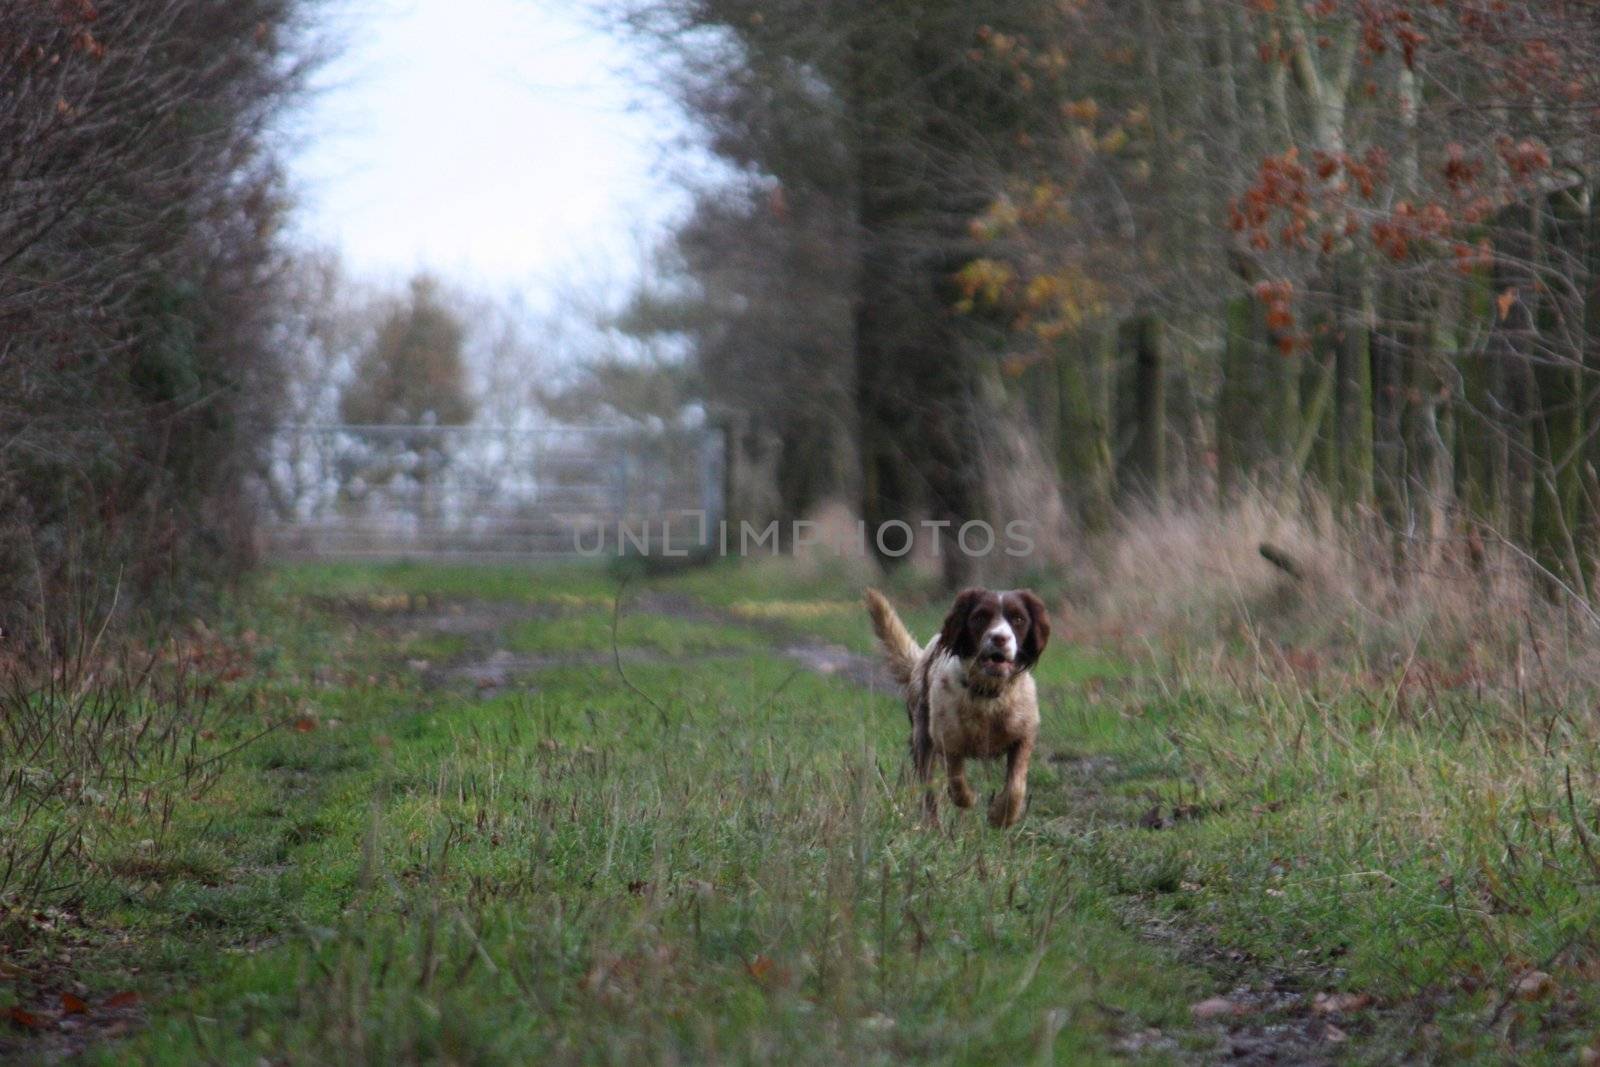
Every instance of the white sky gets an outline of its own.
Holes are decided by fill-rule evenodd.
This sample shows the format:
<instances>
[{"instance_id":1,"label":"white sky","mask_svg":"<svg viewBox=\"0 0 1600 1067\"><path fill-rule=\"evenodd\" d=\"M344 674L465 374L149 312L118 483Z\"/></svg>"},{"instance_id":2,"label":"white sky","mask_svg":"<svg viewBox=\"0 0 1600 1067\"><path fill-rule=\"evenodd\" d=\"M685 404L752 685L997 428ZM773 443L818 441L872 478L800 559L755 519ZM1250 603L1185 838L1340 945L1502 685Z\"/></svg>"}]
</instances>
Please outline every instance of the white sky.
<instances>
[{"instance_id":1,"label":"white sky","mask_svg":"<svg viewBox=\"0 0 1600 1067\"><path fill-rule=\"evenodd\" d=\"M423 266L493 292L521 290L534 305L547 303L552 290L634 278L644 249L686 202L661 171L682 130L673 108L648 94L642 59L593 26L578 0L335 0L340 56L318 78L320 91L290 129L297 145L290 172L300 204L294 227L302 240L339 247L353 272L379 280L395 279Z\"/></svg>"}]
</instances>

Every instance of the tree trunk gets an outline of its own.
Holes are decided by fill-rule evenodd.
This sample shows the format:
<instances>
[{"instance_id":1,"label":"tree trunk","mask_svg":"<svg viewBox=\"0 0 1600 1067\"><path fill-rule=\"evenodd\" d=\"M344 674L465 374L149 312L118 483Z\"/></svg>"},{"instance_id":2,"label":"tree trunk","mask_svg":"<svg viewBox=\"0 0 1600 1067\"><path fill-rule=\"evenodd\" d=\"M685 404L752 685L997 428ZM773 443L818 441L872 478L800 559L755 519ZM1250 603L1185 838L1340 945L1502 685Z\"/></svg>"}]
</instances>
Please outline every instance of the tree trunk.
<instances>
[{"instance_id":1,"label":"tree trunk","mask_svg":"<svg viewBox=\"0 0 1600 1067\"><path fill-rule=\"evenodd\" d=\"M1583 305L1583 319L1579 424L1584 429L1600 424L1600 390L1593 382L1600 369L1600 210L1596 210L1594 186L1585 187L1585 243L1579 289ZM1600 435L1591 435L1581 449L1582 464L1579 551L1591 602L1594 598L1594 574L1600 554Z\"/></svg>"},{"instance_id":2,"label":"tree trunk","mask_svg":"<svg viewBox=\"0 0 1600 1067\"><path fill-rule=\"evenodd\" d=\"M1146 313L1124 323L1119 330L1119 343L1132 370L1132 410L1134 421L1132 443L1126 468L1128 473L1119 483L1123 492L1158 504L1167 497L1166 444L1167 433L1164 335L1161 320Z\"/></svg>"},{"instance_id":3,"label":"tree trunk","mask_svg":"<svg viewBox=\"0 0 1600 1067\"><path fill-rule=\"evenodd\" d=\"M1263 321L1261 329L1267 340L1264 367L1269 391L1266 408L1268 461L1273 482L1281 492L1292 492L1296 487L1292 482L1298 478L1295 457L1302 437L1301 381L1304 361L1297 337L1268 330Z\"/></svg>"},{"instance_id":4,"label":"tree trunk","mask_svg":"<svg viewBox=\"0 0 1600 1067\"><path fill-rule=\"evenodd\" d=\"M1337 499L1340 474L1337 426L1338 336L1336 280L1326 271L1321 277L1321 294L1310 314L1311 349L1302 386L1302 395L1306 397L1300 443L1296 449L1290 478L1297 481L1304 473L1315 486L1330 499Z\"/></svg>"},{"instance_id":5,"label":"tree trunk","mask_svg":"<svg viewBox=\"0 0 1600 1067\"><path fill-rule=\"evenodd\" d=\"M1494 529L1504 529L1505 517L1503 475L1505 468L1503 439L1490 415L1494 393L1493 353L1457 357L1463 394L1457 411L1456 458L1456 496L1467 516ZM1469 275L1462 288L1461 300L1462 312L1456 344L1460 349L1477 324L1493 322L1496 314L1490 273L1481 269Z\"/></svg>"},{"instance_id":6,"label":"tree trunk","mask_svg":"<svg viewBox=\"0 0 1600 1067\"><path fill-rule=\"evenodd\" d=\"M1403 559L1408 537L1412 532L1404 423L1408 362L1416 357L1414 309L1408 293L1390 291L1383 300L1377 329L1371 343L1374 479L1378 513L1393 540L1397 562Z\"/></svg>"},{"instance_id":7,"label":"tree trunk","mask_svg":"<svg viewBox=\"0 0 1600 1067\"><path fill-rule=\"evenodd\" d=\"M1494 319L1489 345L1491 362L1488 407L1496 423L1496 461L1501 467L1496 479L1504 488L1504 533L1513 543L1526 546L1533 543L1533 499L1535 476L1532 433L1532 355L1537 339L1532 312L1535 290L1532 265L1534 223L1527 215L1531 209L1537 219L1538 206L1515 205L1503 214L1493 271Z\"/></svg>"},{"instance_id":8,"label":"tree trunk","mask_svg":"<svg viewBox=\"0 0 1600 1067\"><path fill-rule=\"evenodd\" d=\"M1372 373L1370 347L1372 314L1370 285L1358 267L1352 264L1337 271L1335 287L1336 345L1336 441L1341 479L1338 499L1346 516L1369 513L1373 503L1375 466Z\"/></svg>"},{"instance_id":9,"label":"tree trunk","mask_svg":"<svg viewBox=\"0 0 1600 1067\"><path fill-rule=\"evenodd\" d=\"M1061 413L1058 457L1062 478L1077 507L1081 525L1086 532L1099 533L1110 529L1114 519L1113 486L1113 456L1109 386L1113 375L1115 334L1109 329L1080 331L1073 346L1058 353L1057 362Z\"/></svg>"},{"instance_id":10,"label":"tree trunk","mask_svg":"<svg viewBox=\"0 0 1600 1067\"><path fill-rule=\"evenodd\" d=\"M1225 309L1222 376L1217 414L1218 482L1219 495L1224 503L1245 489L1254 475L1260 452L1261 414L1259 391L1259 346L1256 333L1257 317L1254 301L1247 295L1231 299Z\"/></svg>"},{"instance_id":11,"label":"tree trunk","mask_svg":"<svg viewBox=\"0 0 1600 1067\"><path fill-rule=\"evenodd\" d=\"M1533 245L1551 259L1544 266L1563 281L1538 294L1535 318L1539 341L1539 358L1532 366L1533 403L1534 490L1531 549L1541 565L1572 588L1586 592L1577 536L1580 498L1582 494L1583 380L1582 350L1567 342L1582 336L1583 311L1581 265L1585 261L1584 202L1571 192L1559 191L1548 196L1535 222ZM1540 231L1547 231L1548 244L1540 240Z\"/></svg>"}]
</instances>

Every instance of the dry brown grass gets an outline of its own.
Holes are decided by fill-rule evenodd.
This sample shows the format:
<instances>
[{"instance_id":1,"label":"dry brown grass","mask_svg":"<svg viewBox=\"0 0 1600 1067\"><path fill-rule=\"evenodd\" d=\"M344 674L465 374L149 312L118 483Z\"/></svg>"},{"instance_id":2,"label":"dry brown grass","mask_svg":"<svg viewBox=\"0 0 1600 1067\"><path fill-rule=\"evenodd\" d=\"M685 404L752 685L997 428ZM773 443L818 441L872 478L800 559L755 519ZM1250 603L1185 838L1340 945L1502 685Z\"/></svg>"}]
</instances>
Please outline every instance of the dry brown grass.
<instances>
[{"instance_id":1,"label":"dry brown grass","mask_svg":"<svg viewBox=\"0 0 1600 1067\"><path fill-rule=\"evenodd\" d=\"M1194 652L1226 647L1249 652L1264 664L1336 668L1369 676L1421 669L1449 682L1514 688L1537 684L1571 687L1600 679L1600 661L1591 650L1595 631L1592 612L1567 598L1553 599L1541 591L1539 578L1522 558L1463 538L1409 546L1404 559L1397 558L1393 538L1375 530L1354 531L1335 522L1325 504L1288 511L1257 495L1225 507L1151 510L1129 515L1092 558L1098 561L1078 576L1096 625L1112 632ZM1264 543L1294 562L1295 576L1263 557Z\"/></svg>"}]
</instances>

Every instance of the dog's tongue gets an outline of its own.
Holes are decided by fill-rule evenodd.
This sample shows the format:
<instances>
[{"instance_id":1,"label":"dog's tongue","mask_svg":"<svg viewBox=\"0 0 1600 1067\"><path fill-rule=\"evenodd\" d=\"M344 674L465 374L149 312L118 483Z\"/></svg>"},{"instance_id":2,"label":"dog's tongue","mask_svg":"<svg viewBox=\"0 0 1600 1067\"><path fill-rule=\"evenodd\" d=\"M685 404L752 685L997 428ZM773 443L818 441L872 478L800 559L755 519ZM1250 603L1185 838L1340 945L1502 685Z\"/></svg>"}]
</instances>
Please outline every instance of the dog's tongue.
<instances>
[{"instance_id":1,"label":"dog's tongue","mask_svg":"<svg viewBox=\"0 0 1600 1067\"><path fill-rule=\"evenodd\" d=\"M1004 674L1010 671L1012 664L1002 653L992 653L983 657L980 662L981 666L987 673L998 674Z\"/></svg>"}]
</instances>

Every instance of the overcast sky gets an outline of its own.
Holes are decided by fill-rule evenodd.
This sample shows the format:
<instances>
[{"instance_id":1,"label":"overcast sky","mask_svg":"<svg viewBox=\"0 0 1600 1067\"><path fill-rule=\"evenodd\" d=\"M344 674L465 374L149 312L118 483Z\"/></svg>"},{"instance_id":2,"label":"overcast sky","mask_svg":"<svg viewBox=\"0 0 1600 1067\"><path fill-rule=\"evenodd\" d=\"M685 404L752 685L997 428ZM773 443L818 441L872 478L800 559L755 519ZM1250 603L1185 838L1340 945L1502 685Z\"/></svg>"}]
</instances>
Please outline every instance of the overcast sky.
<instances>
[{"instance_id":1,"label":"overcast sky","mask_svg":"<svg viewBox=\"0 0 1600 1067\"><path fill-rule=\"evenodd\" d=\"M343 44L341 56L319 77L320 91L292 128L297 145L291 173L300 204L295 227L305 240L337 246L354 271L383 280L426 266L495 291L520 287L536 305L553 285L625 279L635 271L643 245L684 203L660 170L682 128L671 108L646 92L640 58L588 24L578 0L346 0L334 25Z\"/></svg>"}]
</instances>

